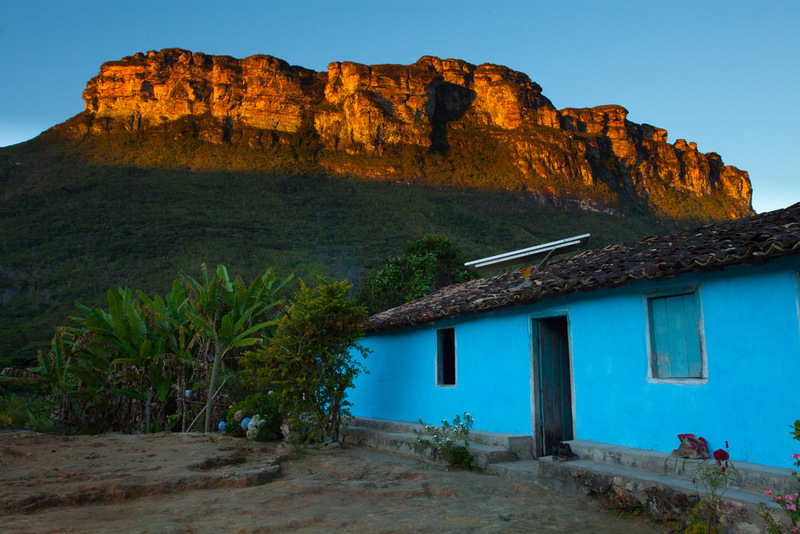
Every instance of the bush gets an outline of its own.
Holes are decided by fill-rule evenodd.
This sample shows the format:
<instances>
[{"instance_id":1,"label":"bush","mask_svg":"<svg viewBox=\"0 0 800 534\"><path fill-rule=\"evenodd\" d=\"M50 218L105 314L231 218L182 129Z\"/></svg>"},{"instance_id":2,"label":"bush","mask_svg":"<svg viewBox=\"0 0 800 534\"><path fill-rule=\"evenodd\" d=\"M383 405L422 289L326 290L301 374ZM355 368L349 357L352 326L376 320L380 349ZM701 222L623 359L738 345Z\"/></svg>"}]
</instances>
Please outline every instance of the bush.
<instances>
[{"instance_id":1,"label":"bush","mask_svg":"<svg viewBox=\"0 0 800 534\"><path fill-rule=\"evenodd\" d=\"M37 432L56 432L58 429L55 421L51 418L52 404L44 397L13 393L0 396L0 430L28 428Z\"/></svg>"},{"instance_id":2,"label":"bush","mask_svg":"<svg viewBox=\"0 0 800 534\"><path fill-rule=\"evenodd\" d=\"M424 438L422 433L416 430L413 432L418 436L415 445L415 451L422 452L431 449L434 458L442 458L454 467L469 469L473 464L473 455L468 452L469 443L468 438L474 419L466 412L462 416L457 414L453 420L452 424L445 420L441 421L441 427L425 424L420 418L419 423L423 425L424 432L432 437L430 439Z\"/></svg>"},{"instance_id":3,"label":"bush","mask_svg":"<svg viewBox=\"0 0 800 534\"><path fill-rule=\"evenodd\" d=\"M358 355L365 358L370 351L357 343L363 336L363 326L367 317L364 308L344 298L350 287L346 282L329 283L323 280L317 288L310 289L301 282L299 291L293 296L292 303L280 321L274 336L263 349L246 353L243 358L245 367L260 387L274 389L291 435L287 439L304 442L328 438L338 441L341 424L350 416L347 392L363 366L357 359Z\"/></svg>"},{"instance_id":4,"label":"bush","mask_svg":"<svg viewBox=\"0 0 800 534\"><path fill-rule=\"evenodd\" d=\"M257 436L250 439L265 440L275 440L281 438L281 423L282 419L278 407L277 397L269 393L256 393L248 396L243 400L230 406L227 413L225 434L238 437L246 437L247 430L241 424L244 419L252 419L257 415L265 421L264 425L257 431Z\"/></svg>"}]
</instances>

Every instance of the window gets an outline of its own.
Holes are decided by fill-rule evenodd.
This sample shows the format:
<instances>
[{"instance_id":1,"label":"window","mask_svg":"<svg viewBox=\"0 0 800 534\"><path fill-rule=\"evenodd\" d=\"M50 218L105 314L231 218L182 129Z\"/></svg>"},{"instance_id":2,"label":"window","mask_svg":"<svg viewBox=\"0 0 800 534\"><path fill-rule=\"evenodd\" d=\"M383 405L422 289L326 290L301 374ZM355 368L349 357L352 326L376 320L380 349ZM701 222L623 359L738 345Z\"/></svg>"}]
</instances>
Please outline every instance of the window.
<instances>
[{"instance_id":1,"label":"window","mask_svg":"<svg viewBox=\"0 0 800 534\"><path fill-rule=\"evenodd\" d=\"M657 379L704 378L703 347L700 323L700 309L696 291L691 290L683 292L653 296L647 299L649 319L650 348L652 377Z\"/></svg>"},{"instance_id":2,"label":"window","mask_svg":"<svg viewBox=\"0 0 800 534\"><path fill-rule=\"evenodd\" d=\"M437 385L455 385L456 381L456 363L455 340L455 333L454 328L437 329Z\"/></svg>"}]
</instances>

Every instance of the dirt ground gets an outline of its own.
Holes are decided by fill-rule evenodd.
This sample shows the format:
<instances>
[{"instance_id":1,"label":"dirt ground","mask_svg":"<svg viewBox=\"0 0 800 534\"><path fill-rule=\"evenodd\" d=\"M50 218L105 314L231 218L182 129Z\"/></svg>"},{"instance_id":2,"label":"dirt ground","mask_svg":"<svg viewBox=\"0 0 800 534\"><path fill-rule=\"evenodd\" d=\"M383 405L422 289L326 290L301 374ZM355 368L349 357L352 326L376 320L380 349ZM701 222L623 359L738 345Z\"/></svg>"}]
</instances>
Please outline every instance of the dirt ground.
<instances>
[{"instance_id":1,"label":"dirt ground","mask_svg":"<svg viewBox=\"0 0 800 534\"><path fill-rule=\"evenodd\" d=\"M0 432L0 533L77 532L81 533L310 532L515 532L666 533L666 527L634 516L620 517L590 504L526 483L477 472L451 471L442 466L363 448L311 448L298 452L278 446L215 435L169 433L146 435L55 436L28 432Z\"/></svg>"}]
</instances>

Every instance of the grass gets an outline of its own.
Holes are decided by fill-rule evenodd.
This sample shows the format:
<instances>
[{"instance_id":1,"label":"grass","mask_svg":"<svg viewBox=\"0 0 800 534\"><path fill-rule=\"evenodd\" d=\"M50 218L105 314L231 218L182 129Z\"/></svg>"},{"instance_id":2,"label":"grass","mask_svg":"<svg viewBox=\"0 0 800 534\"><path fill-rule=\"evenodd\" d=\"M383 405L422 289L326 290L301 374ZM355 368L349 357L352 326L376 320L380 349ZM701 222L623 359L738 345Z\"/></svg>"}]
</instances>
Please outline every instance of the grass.
<instances>
[{"instance_id":1,"label":"grass","mask_svg":"<svg viewBox=\"0 0 800 534\"><path fill-rule=\"evenodd\" d=\"M38 432L54 432L58 430L54 422L50 417L51 407L47 399L36 395L23 393L2 393L0 397L0 430L28 428Z\"/></svg>"}]
</instances>

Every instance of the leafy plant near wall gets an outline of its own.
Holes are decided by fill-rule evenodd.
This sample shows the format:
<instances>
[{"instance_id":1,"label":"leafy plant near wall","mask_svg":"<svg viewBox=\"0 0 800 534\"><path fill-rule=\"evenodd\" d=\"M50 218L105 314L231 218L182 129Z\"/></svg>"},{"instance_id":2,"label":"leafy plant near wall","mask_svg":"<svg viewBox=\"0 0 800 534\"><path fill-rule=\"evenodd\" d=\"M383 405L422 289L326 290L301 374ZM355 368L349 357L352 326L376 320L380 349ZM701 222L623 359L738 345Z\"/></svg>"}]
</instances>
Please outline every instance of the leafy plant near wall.
<instances>
[{"instance_id":1,"label":"leafy plant near wall","mask_svg":"<svg viewBox=\"0 0 800 534\"><path fill-rule=\"evenodd\" d=\"M721 517L721 501L736 470L727 451L728 443L726 442L726 448L713 451L713 458L708 458L704 450L701 454L701 462L697 465L695 484L702 487L706 496L695 506L689 519L685 534L709 534L721 532L723 528L719 521Z\"/></svg>"},{"instance_id":2,"label":"leafy plant near wall","mask_svg":"<svg viewBox=\"0 0 800 534\"><path fill-rule=\"evenodd\" d=\"M277 396L270 392L259 392L248 396L243 400L233 404L229 407L223 428L226 434L238 437L245 437L248 429L242 426L243 420L259 415L265 422L263 426L259 428L254 439L277 439L280 435L280 428L282 420L278 407Z\"/></svg>"},{"instance_id":3,"label":"leafy plant near wall","mask_svg":"<svg viewBox=\"0 0 800 534\"><path fill-rule=\"evenodd\" d=\"M457 414L451 423L446 420L441 420L442 426L427 425L420 418L419 422L423 427L423 432L413 430L417 438L414 448L418 452L423 453L430 450L434 459L441 458L448 462L451 466L468 469L472 466L474 458L468 451L469 443L468 439L470 430L475 420L466 411L463 415ZM431 436L429 440L425 435Z\"/></svg>"}]
</instances>

